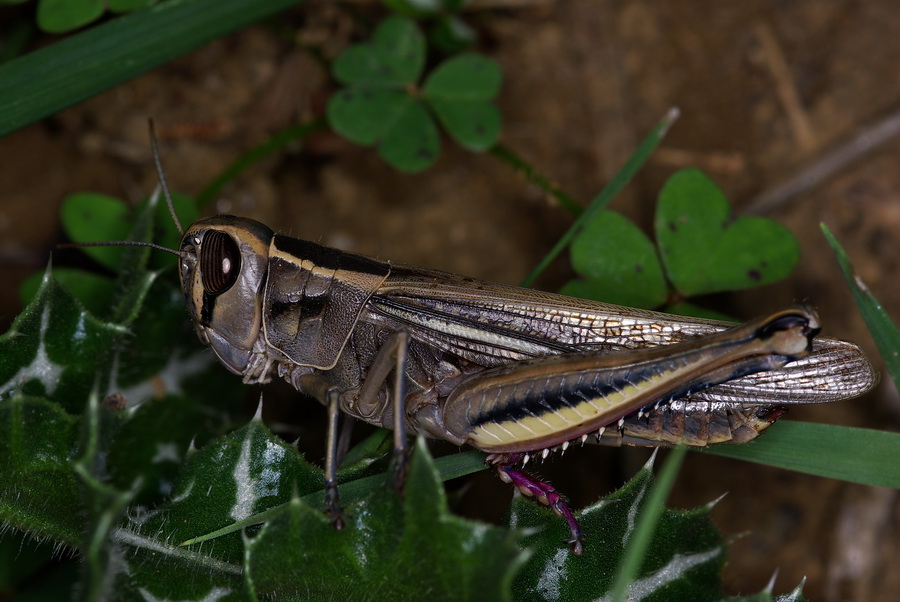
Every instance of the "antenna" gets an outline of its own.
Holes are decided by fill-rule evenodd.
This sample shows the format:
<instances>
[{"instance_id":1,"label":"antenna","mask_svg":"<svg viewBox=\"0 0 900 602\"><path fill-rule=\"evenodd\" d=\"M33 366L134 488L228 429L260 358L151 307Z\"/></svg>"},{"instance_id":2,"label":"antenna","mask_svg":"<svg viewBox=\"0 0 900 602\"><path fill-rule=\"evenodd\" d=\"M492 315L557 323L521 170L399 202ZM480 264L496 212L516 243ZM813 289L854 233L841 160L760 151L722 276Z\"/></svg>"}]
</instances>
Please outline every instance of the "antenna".
<instances>
[{"instance_id":1,"label":"antenna","mask_svg":"<svg viewBox=\"0 0 900 602\"><path fill-rule=\"evenodd\" d=\"M174 204L166 180L161 163L157 140L153 121L149 118L148 122L152 152L161 188L164 194L170 214L179 232L183 237L184 231L175 211ZM147 247L157 250L164 251L179 256L184 256L181 251L168 248L151 242L135 241L101 241L97 242L65 243L57 245L57 249L114 246L128 246Z\"/></svg>"},{"instance_id":2,"label":"antenna","mask_svg":"<svg viewBox=\"0 0 900 602\"><path fill-rule=\"evenodd\" d=\"M164 246L149 242L137 241L102 241L100 242L64 243L58 244L56 249L95 247L110 247L133 246L147 247L167 252L181 257L181 252Z\"/></svg>"},{"instance_id":3,"label":"antenna","mask_svg":"<svg viewBox=\"0 0 900 602\"><path fill-rule=\"evenodd\" d=\"M184 230L176 214L171 196L162 166L154 124L152 118L148 119L151 148L156 170L163 193L172 218L180 234L184 235Z\"/></svg>"}]
</instances>

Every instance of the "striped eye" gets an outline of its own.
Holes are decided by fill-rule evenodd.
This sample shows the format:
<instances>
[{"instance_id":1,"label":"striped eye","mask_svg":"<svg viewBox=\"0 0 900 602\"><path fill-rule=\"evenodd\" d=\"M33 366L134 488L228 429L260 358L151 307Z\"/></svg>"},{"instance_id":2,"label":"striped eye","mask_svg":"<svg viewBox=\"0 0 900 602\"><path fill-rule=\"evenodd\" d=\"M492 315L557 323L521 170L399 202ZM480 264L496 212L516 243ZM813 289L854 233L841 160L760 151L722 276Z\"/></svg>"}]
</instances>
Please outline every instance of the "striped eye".
<instances>
[{"instance_id":1,"label":"striped eye","mask_svg":"<svg viewBox=\"0 0 900 602\"><path fill-rule=\"evenodd\" d=\"M231 236L220 231L210 230L205 234L200 254L200 266L202 282L205 292L210 295L218 295L228 290L236 281L240 270L241 258L239 249L237 244Z\"/></svg>"}]
</instances>

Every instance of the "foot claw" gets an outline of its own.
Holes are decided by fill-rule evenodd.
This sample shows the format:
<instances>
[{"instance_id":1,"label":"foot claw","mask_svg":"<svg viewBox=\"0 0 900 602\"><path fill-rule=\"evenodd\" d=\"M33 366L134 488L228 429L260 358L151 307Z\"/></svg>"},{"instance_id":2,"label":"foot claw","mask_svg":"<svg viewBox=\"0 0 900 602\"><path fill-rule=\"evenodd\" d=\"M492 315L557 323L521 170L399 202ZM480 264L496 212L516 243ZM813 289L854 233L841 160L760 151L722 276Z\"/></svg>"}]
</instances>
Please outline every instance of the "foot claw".
<instances>
[{"instance_id":1,"label":"foot claw","mask_svg":"<svg viewBox=\"0 0 900 602\"><path fill-rule=\"evenodd\" d=\"M345 527L344 512L340 505L339 496L336 481L326 480L325 487L325 512L330 517L332 527L336 530L341 530Z\"/></svg>"},{"instance_id":2,"label":"foot claw","mask_svg":"<svg viewBox=\"0 0 900 602\"><path fill-rule=\"evenodd\" d=\"M579 556L583 554L584 550L583 541L583 536L579 535L577 537L573 537L565 541L570 547L572 553Z\"/></svg>"},{"instance_id":3,"label":"foot claw","mask_svg":"<svg viewBox=\"0 0 900 602\"><path fill-rule=\"evenodd\" d=\"M394 488L401 497L404 495L404 488L408 473L408 469L410 453L409 447L395 450L392 465L392 474L391 481Z\"/></svg>"}]
</instances>

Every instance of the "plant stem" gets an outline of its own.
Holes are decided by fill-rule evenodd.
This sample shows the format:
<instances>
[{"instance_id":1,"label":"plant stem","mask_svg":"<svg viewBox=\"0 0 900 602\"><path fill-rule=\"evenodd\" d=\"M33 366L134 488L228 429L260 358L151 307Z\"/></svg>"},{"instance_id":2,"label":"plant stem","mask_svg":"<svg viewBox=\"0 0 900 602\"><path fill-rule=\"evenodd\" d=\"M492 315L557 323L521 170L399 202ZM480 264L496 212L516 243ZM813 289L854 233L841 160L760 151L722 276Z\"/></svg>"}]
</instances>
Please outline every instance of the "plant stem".
<instances>
[{"instance_id":1,"label":"plant stem","mask_svg":"<svg viewBox=\"0 0 900 602\"><path fill-rule=\"evenodd\" d=\"M559 187L538 171L530 164L503 144L498 143L489 149L494 156L504 161L529 181L557 200L559 204L575 216L580 216L583 210L576 201Z\"/></svg>"},{"instance_id":2,"label":"plant stem","mask_svg":"<svg viewBox=\"0 0 900 602\"><path fill-rule=\"evenodd\" d=\"M324 117L320 117L310 122L292 126L277 133L263 143L252 149L240 157L230 165L203 190L197 197L196 202L198 207L202 207L214 200L224 186L249 167L293 141L300 140L312 134L325 128L327 124Z\"/></svg>"},{"instance_id":3,"label":"plant stem","mask_svg":"<svg viewBox=\"0 0 900 602\"><path fill-rule=\"evenodd\" d=\"M557 242L551 250L522 282L522 286L526 287L531 286L536 279L543 271L570 243L575 236L587 222L610 202L624 187L633 177L646 161L662 140L670 127L678 117L679 113L677 108L671 108L663 119L641 143L625 164L614 176Z\"/></svg>"}]
</instances>

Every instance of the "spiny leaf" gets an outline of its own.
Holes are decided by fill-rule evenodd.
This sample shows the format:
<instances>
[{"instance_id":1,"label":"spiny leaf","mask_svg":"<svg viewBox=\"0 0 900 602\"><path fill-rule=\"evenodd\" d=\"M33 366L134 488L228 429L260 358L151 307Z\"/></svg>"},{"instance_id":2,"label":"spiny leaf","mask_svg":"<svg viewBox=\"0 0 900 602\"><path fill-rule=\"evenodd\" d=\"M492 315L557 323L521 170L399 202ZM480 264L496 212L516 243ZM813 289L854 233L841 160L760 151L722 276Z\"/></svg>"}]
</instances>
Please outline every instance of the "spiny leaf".
<instances>
[{"instance_id":1,"label":"spiny leaf","mask_svg":"<svg viewBox=\"0 0 900 602\"><path fill-rule=\"evenodd\" d=\"M654 483L649 463L621 489L576 514L586 538L584 555L574 557L562 543L568 536L567 526L558 517L520 496L515 497L511 508L510 523L512 527L535 529L522 543L535 549L516 580L514 589L517 600L572 600L603 599L610 591L626 548L634 535L638 517L645 512L649 493ZM689 511L664 510L636 578L628 584L629 599L656 600L722 600L721 569L725 559L725 542L709 519L709 506Z\"/></svg>"},{"instance_id":2,"label":"spiny leaf","mask_svg":"<svg viewBox=\"0 0 900 602\"><path fill-rule=\"evenodd\" d=\"M0 336L0 397L16 391L50 398L58 402L71 412L78 413L94 383L98 370L108 366L115 342L127 332L123 327L99 321L81 307L52 277L52 272L48 269L36 295L4 335Z\"/></svg>"},{"instance_id":3,"label":"spiny leaf","mask_svg":"<svg viewBox=\"0 0 900 602\"><path fill-rule=\"evenodd\" d=\"M78 438L78 419L64 411L59 405L45 399L17 394L0 402L0 479L0 522L8 526L73 547L79 546L84 527L83 512L76 478L69 465L69 460L75 450Z\"/></svg>"},{"instance_id":4,"label":"spiny leaf","mask_svg":"<svg viewBox=\"0 0 900 602\"><path fill-rule=\"evenodd\" d=\"M247 573L257 595L298 596L316 598L422 599L459 600L483 599L498 600L509 599L509 586L513 573L520 564L521 553L516 551L516 534L456 517L449 513L441 483L421 438L412 457L404 498L399 497L386 479L357 500L346 500L349 523L343 531L334 531L321 511L312 508L295 498L278 517L267 523L252 542L248 542Z\"/></svg>"}]
</instances>

